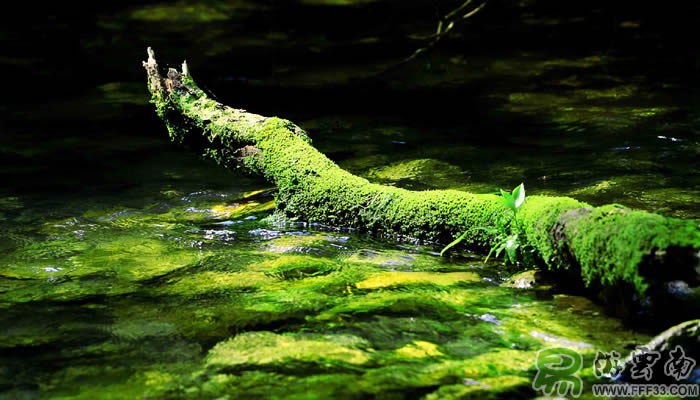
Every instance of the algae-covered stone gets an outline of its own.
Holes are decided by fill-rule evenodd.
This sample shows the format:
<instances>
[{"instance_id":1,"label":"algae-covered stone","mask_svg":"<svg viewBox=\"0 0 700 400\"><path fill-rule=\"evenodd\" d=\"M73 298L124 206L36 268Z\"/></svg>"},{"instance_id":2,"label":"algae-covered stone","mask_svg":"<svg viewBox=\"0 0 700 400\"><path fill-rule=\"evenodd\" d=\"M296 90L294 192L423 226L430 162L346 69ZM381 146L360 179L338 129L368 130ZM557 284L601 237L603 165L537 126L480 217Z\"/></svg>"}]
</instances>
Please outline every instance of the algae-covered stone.
<instances>
[{"instance_id":1,"label":"algae-covered stone","mask_svg":"<svg viewBox=\"0 0 700 400\"><path fill-rule=\"evenodd\" d=\"M98 243L92 248L73 257L71 261L76 267L94 271L104 271L108 273L113 273L123 279L136 281L149 279L160 276L191 265L200 259L199 255L186 250L177 248L163 240L159 240L127 235L119 236L115 235L111 240L105 240Z\"/></svg>"},{"instance_id":2,"label":"algae-covered stone","mask_svg":"<svg viewBox=\"0 0 700 400\"><path fill-rule=\"evenodd\" d=\"M163 337L172 336L176 331L176 326L166 322L153 321L149 320L130 319L113 325L111 326L110 332L117 337L128 340L137 340L149 337Z\"/></svg>"},{"instance_id":3,"label":"algae-covered stone","mask_svg":"<svg viewBox=\"0 0 700 400\"><path fill-rule=\"evenodd\" d=\"M656 336L652 340L632 351L622 364L618 379L622 381L633 381L643 383L674 383L683 382L698 383L700 379L700 367L698 363L700 359L700 320L696 319L679 324L668 329ZM658 362L649 365L651 372L649 379L639 373L639 363L643 362L644 358L634 358L639 355L656 351Z\"/></svg>"},{"instance_id":4,"label":"algae-covered stone","mask_svg":"<svg viewBox=\"0 0 700 400\"><path fill-rule=\"evenodd\" d=\"M415 284L433 284L443 286L447 286L462 282L477 282L481 281L481 277L477 273L471 272L455 272L445 273L388 271L373 274L366 279L356 284L357 289L375 289L387 287Z\"/></svg>"},{"instance_id":5,"label":"algae-covered stone","mask_svg":"<svg viewBox=\"0 0 700 400\"><path fill-rule=\"evenodd\" d=\"M280 235L266 242L263 248L265 252L280 253L300 253L304 254L319 248L329 241L328 235L314 234L288 234L286 235Z\"/></svg>"},{"instance_id":6,"label":"algae-covered stone","mask_svg":"<svg viewBox=\"0 0 700 400\"><path fill-rule=\"evenodd\" d=\"M87 275L95 271L87 269L75 269L69 257L91 249L92 243L81 240L78 236L71 235L67 237L30 243L1 258L0 269L0 276L22 279L54 279L67 276L76 277Z\"/></svg>"},{"instance_id":7,"label":"algae-covered stone","mask_svg":"<svg viewBox=\"0 0 700 400\"><path fill-rule=\"evenodd\" d=\"M360 338L351 336L327 335L280 335L269 332L261 331L243 333L227 341L217 344L209 353L206 361L208 365L220 367L228 367L244 365L274 365L287 368L293 368L296 363L311 363L321 365L341 365L346 364L361 365L371 360L371 350L361 350L369 344Z\"/></svg>"},{"instance_id":8,"label":"algae-covered stone","mask_svg":"<svg viewBox=\"0 0 700 400\"><path fill-rule=\"evenodd\" d=\"M405 346L400 348L395 351L398 356L404 358L416 358L435 357L444 356L444 354L439 350L438 346L432 343L423 341L415 341Z\"/></svg>"},{"instance_id":9,"label":"algae-covered stone","mask_svg":"<svg viewBox=\"0 0 700 400\"><path fill-rule=\"evenodd\" d=\"M351 315L355 316L376 314L385 315L424 315L432 317L453 319L459 315L459 308L440 300L434 291L415 289L409 292L399 291L374 291L362 296L350 296L345 298L335 306L325 310L315 317L320 320L332 320L345 315Z\"/></svg>"},{"instance_id":10,"label":"algae-covered stone","mask_svg":"<svg viewBox=\"0 0 700 400\"><path fill-rule=\"evenodd\" d=\"M509 280L501 284L502 287L505 287L521 289L527 289L534 288L536 284L539 271L535 270L530 270L521 272L510 277Z\"/></svg>"},{"instance_id":11,"label":"algae-covered stone","mask_svg":"<svg viewBox=\"0 0 700 400\"><path fill-rule=\"evenodd\" d=\"M222 294L226 292L240 290L257 288L266 283L275 281L275 279L264 273L253 271L229 272L205 271L199 273L188 275L181 278L160 289L162 293L175 296L194 296L206 294Z\"/></svg>"},{"instance_id":12,"label":"algae-covered stone","mask_svg":"<svg viewBox=\"0 0 700 400\"><path fill-rule=\"evenodd\" d=\"M283 256L276 259L273 259L253 267L257 270L263 270L266 274L283 279L301 279L316 276L320 276L328 274L336 270L341 269L339 265L328 260L324 259L305 256Z\"/></svg>"}]
</instances>

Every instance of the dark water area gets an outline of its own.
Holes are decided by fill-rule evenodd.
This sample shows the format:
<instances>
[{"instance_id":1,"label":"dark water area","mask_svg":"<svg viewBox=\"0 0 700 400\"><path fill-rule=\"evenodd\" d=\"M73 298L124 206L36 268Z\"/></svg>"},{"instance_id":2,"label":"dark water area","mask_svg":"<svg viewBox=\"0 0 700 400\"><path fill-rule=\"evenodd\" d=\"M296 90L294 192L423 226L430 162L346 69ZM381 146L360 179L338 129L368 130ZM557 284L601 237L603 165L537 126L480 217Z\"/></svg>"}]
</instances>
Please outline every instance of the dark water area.
<instances>
[{"instance_id":1,"label":"dark water area","mask_svg":"<svg viewBox=\"0 0 700 400\"><path fill-rule=\"evenodd\" d=\"M195 79L224 103L256 113L290 119L309 131L315 146L346 169L371 181L418 190L447 188L487 193L524 182L529 194L565 195L596 205L617 203L687 220L700 217L700 94L699 5L655 6L629 2L494 1L456 29L431 52L383 75L376 74L422 47L442 16L461 2L364 0L120 2L74 7L28 3L0 16L0 62L4 90L0 105L0 399L191 398L195 399L282 398L380 398L384 399L531 398L537 350L556 344L583 353L585 385L595 382L592 366L597 349L625 353L670 325L660 320L648 327L630 326L587 298L552 289L522 290L503 285L515 271L496 259L485 263L482 255L463 252L449 258L439 258L440 244L383 238L338 227L271 221L272 188L262 180L232 174L170 143L166 131L149 102L143 67L147 46L153 47L162 65L177 67L185 58Z\"/></svg>"}]
</instances>

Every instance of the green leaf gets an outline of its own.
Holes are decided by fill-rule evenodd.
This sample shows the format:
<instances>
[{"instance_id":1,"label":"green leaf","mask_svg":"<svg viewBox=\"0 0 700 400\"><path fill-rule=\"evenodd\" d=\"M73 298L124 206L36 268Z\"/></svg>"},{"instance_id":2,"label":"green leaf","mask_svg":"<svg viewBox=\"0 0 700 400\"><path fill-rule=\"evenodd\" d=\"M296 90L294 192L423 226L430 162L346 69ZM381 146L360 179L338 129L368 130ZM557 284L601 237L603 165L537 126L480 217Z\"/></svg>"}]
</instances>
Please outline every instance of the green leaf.
<instances>
[{"instance_id":1,"label":"green leaf","mask_svg":"<svg viewBox=\"0 0 700 400\"><path fill-rule=\"evenodd\" d=\"M520 185L513 190L512 196L514 200L514 205L515 209L519 208L521 206L525 199L525 192L524 185L522 182Z\"/></svg>"},{"instance_id":2,"label":"green leaf","mask_svg":"<svg viewBox=\"0 0 700 400\"><path fill-rule=\"evenodd\" d=\"M499 242L493 245L493 246L490 250L484 262L487 263L491 255L495 250L496 252L496 257L498 257L498 256L502 250L503 244L506 242L502 240L502 241Z\"/></svg>"},{"instance_id":3,"label":"green leaf","mask_svg":"<svg viewBox=\"0 0 700 400\"><path fill-rule=\"evenodd\" d=\"M516 209L515 205L515 201L513 197L510 193L501 190L501 194L503 198L502 201L506 207L515 211Z\"/></svg>"},{"instance_id":4,"label":"green leaf","mask_svg":"<svg viewBox=\"0 0 700 400\"><path fill-rule=\"evenodd\" d=\"M507 242L503 241L502 242L501 241L496 249L496 257L499 257L501 253L505 248L506 247L506 243Z\"/></svg>"},{"instance_id":5,"label":"green leaf","mask_svg":"<svg viewBox=\"0 0 700 400\"><path fill-rule=\"evenodd\" d=\"M492 247L487 255L486 260L485 258L484 263L487 263L491 255L495 249L495 245L494 247Z\"/></svg>"},{"instance_id":6,"label":"green leaf","mask_svg":"<svg viewBox=\"0 0 700 400\"><path fill-rule=\"evenodd\" d=\"M518 234L513 234L506 239L505 249L508 257L514 265L517 255L516 251L519 246L518 239Z\"/></svg>"},{"instance_id":7,"label":"green leaf","mask_svg":"<svg viewBox=\"0 0 700 400\"><path fill-rule=\"evenodd\" d=\"M467 231L465 232L455 240L442 249L440 256L443 256L446 251L450 248L456 245L460 242L465 238L469 231Z\"/></svg>"}]
</instances>

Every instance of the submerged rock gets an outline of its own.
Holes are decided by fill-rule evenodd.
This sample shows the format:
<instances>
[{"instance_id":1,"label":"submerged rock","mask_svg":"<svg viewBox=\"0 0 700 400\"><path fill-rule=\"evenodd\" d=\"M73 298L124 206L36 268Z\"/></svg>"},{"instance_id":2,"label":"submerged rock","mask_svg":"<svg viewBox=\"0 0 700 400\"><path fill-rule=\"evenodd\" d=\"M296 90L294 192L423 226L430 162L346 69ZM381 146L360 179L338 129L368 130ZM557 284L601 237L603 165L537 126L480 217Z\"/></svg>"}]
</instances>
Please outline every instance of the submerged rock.
<instances>
[{"instance_id":1,"label":"submerged rock","mask_svg":"<svg viewBox=\"0 0 700 400\"><path fill-rule=\"evenodd\" d=\"M544 272L536 270L527 270L511 276L509 280L501 284L502 287L521 289L542 289L547 290L552 288L552 282L547 277Z\"/></svg>"},{"instance_id":2,"label":"submerged rock","mask_svg":"<svg viewBox=\"0 0 700 400\"><path fill-rule=\"evenodd\" d=\"M207 364L211 366L223 367L261 365L275 365L282 368L291 368L309 363L321 366L351 364L361 365L370 360L369 352L358 349L370 345L367 341L358 337L343 335L302 335L288 334L280 335L269 332L249 332L238 335L227 341L218 344L208 353Z\"/></svg>"},{"instance_id":3,"label":"submerged rock","mask_svg":"<svg viewBox=\"0 0 700 400\"><path fill-rule=\"evenodd\" d=\"M700 318L679 324L666 330L654 338L644 346L640 346L625 359L622 365L622 371L617 380L627 382L652 383L700 383L700 326ZM646 364L650 369L645 374L644 370Z\"/></svg>"}]
</instances>

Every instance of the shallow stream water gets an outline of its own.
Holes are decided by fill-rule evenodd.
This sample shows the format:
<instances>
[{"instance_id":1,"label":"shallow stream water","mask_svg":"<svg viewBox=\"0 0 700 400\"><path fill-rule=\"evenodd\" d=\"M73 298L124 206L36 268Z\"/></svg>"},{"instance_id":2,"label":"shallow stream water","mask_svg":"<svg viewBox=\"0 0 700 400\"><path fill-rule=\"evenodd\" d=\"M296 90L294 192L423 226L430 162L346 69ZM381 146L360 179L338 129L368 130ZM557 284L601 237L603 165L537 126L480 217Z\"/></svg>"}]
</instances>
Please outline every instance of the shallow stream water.
<instances>
[{"instance_id":1,"label":"shallow stream water","mask_svg":"<svg viewBox=\"0 0 700 400\"><path fill-rule=\"evenodd\" d=\"M458 48L472 42L459 35L453 44L377 82L364 80L369 72L411 51L411 40L386 53L379 51L391 39L371 27L348 32L323 19L344 12L356 17L385 10L384 2L304 2L292 11L307 24L293 31L281 5L233 2L135 6L80 15L89 21L58 12L49 22L35 21L33 37L7 30L1 38L17 55L0 58L2 65L25 79L38 96L23 92L2 107L5 116L0 144L0 389L1 399L123 399L146 398L237 399L241 398L354 399L532 398L536 351L549 346L569 347L583 354L586 386L593 382L593 358L598 350L627 353L659 331L626 326L589 299L545 288L526 290L502 286L516 270L495 259L485 263L483 255L460 252L440 258L441 244L383 237L337 227L271 219L274 189L261 180L229 173L168 142L167 133L150 106L140 63L149 44L172 65L187 57L195 77L228 104L293 120L309 131L316 147L350 171L373 181L417 190L452 188L486 193L524 183L529 194L566 195L597 205L615 202L685 219L700 216L698 170L698 90L688 88L684 77L665 72L665 60L643 59L598 49L552 52L535 48L491 50ZM410 32L432 24L428 17L402 29ZM42 42L31 57L20 49L30 41ZM72 60L53 67L60 52ZM532 30L549 22L534 20ZM50 83L55 89L38 92Z\"/></svg>"}]
</instances>

